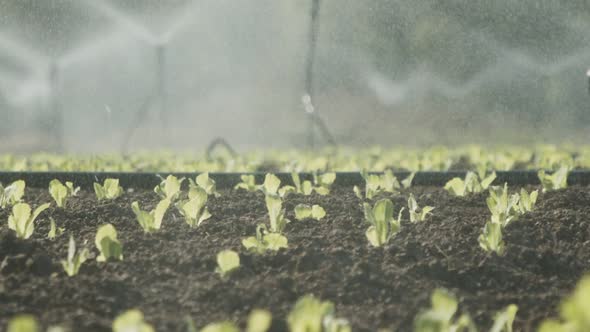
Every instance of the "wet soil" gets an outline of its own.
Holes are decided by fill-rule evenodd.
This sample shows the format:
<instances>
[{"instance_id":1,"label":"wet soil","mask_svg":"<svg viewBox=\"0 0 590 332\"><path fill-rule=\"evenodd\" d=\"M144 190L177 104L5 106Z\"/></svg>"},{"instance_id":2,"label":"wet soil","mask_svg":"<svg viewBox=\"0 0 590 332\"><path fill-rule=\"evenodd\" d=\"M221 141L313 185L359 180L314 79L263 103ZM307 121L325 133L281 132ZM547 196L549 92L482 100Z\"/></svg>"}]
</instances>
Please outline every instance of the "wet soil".
<instances>
[{"instance_id":1,"label":"wet soil","mask_svg":"<svg viewBox=\"0 0 590 332\"><path fill-rule=\"evenodd\" d=\"M51 208L41 215L31 240L17 240L6 225L8 210L0 211L0 327L5 327L8 319L18 313L32 313L46 326L59 324L73 331L109 331L112 318L130 308L139 308L158 331L185 331L184 316L190 316L198 327L217 320L234 320L243 325L249 311L254 308L267 308L274 314L273 331L286 331L285 316L300 296L310 293L335 303L338 316L349 319L355 331L374 331L382 327L395 331L411 331L414 316L429 304L430 293L437 287L447 288L459 298L461 313L470 313L483 331L488 329L495 312L512 303L520 306L515 323L516 331L533 331L543 318L554 315L561 298L567 295L590 265L590 188L579 186L540 195L536 210L523 216L505 229L506 255L501 257L480 250L477 239L489 215L485 202L486 194L478 194L463 198L451 196L440 187L416 187L396 195L383 195L392 199L397 210L404 205L410 192L414 193L419 204L437 207L427 221L414 224L405 221L400 231L386 247L371 248L364 235L366 228L360 203L350 188L335 188L329 196L290 196L285 203L291 222L285 231L290 248L261 256L248 253L241 245L242 238L254 235L257 223L268 223L263 194L222 190L220 198L210 198L208 205L213 217L197 228L190 229L176 211L168 210L160 233L144 234L130 208L131 202L138 201L143 208L153 208L159 199L152 191L129 192L112 202L98 202L93 193L84 191L69 201L66 209ZM86 245L95 255L94 238L97 227L105 223L114 224L123 245L124 261L103 263L90 259L82 267L78 276L68 278L59 263L67 254L68 233L73 233L79 246ZM240 252L241 268L226 280L214 273L216 254L225 248ZM319 204L327 211L326 219L295 221L292 207L301 202ZM25 200L35 206L52 200L46 190L27 189ZM45 238L49 228L49 215L67 232L52 241Z\"/></svg>"}]
</instances>

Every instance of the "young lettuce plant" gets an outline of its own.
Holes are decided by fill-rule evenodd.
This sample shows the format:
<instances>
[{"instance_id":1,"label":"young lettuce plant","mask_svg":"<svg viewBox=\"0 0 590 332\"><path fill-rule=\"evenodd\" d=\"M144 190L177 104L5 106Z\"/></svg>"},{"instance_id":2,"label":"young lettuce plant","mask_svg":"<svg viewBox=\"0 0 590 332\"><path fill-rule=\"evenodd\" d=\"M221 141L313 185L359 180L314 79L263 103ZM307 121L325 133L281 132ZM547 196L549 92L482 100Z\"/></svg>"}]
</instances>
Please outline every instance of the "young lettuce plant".
<instances>
[{"instance_id":1,"label":"young lettuce plant","mask_svg":"<svg viewBox=\"0 0 590 332\"><path fill-rule=\"evenodd\" d=\"M95 259L99 262L105 262L109 259L112 258L116 260L123 260L122 248L121 244L117 238L117 234L116 230L114 226L110 224L106 224L99 227L95 237L95 244L100 253L100 255Z\"/></svg>"},{"instance_id":2,"label":"young lettuce plant","mask_svg":"<svg viewBox=\"0 0 590 332\"><path fill-rule=\"evenodd\" d=\"M293 308L288 315L287 320L290 332L321 332L325 331L336 332L351 332L348 322L342 319L334 318L334 304L328 301L322 301L316 298L312 295L306 295L298 300Z\"/></svg>"},{"instance_id":3,"label":"young lettuce plant","mask_svg":"<svg viewBox=\"0 0 590 332\"><path fill-rule=\"evenodd\" d=\"M484 178L480 181L479 177L475 172L469 171L466 175L464 180L460 178L454 178L447 182L444 188L452 194L456 196L465 196L470 193L477 193L481 192L489 187L496 178L496 173L492 172L491 174Z\"/></svg>"},{"instance_id":4,"label":"young lettuce plant","mask_svg":"<svg viewBox=\"0 0 590 332\"><path fill-rule=\"evenodd\" d=\"M295 216L296 220L302 220L308 218L312 218L318 220L320 220L325 217L326 213L324 209L320 206L315 204L312 206L304 204L299 204L294 208Z\"/></svg>"},{"instance_id":5,"label":"young lettuce plant","mask_svg":"<svg viewBox=\"0 0 590 332\"><path fill-rule=\"evenodd\" d=\"M179 179L172 175L168 175L166 179L162 179L161 183L154 188L154 192L159 195L162 200L167 199L171 202L175 202L178 198L181 192L180 190L182 182L186 179L183 178Z\"/></svg>"},{"instance_id":6,"label":"young lettuce plant","mask_svg":"<svg viewBox=\"0 0 590 332\"><path fill-rule=\"evenodd\" d=\"M590 331L590 275L585 275L578 283L574 291L570 296L563 300L559 308L560 319L548 319L543 321L538 331L541 332L575 332Z\"/></svg>"},{"instance_id":7,"label":"young lettuce plant","mask_svg":"<svg viewBox=\"0 0 590 332\"><path fill-rule=\"evenodd\" d=\"M49 190L50 194L55 201L57 206L60 208L65 208L66 204L70 197L76 196L80 189L79 187L74 188L73 183L68 181L62 184L59 180L55 179L50 182L49 186Z\"/></svg>"},{"instance_id":8,"label":"young lettuce plant","mask_svg":"<svg viewBox=\"0 0 590 332\"><path fill-rule=\"evenodd\" d=\"M53 240L58 236L59 236L64 233L65 229L61 227L57 227L56 224L55 220L51 217L50 218L50 229L48 233L47 237L49 240Z\"/></svg>"},{"instance_id":9,"label":"young lettuce plant","mask_svg":"<svg viewBox=\"0 0 590 332\"><path fill-rule=\"evenodd\" d=\"M524 188L521 188L520 195L520 199L517 207L520 212L520 214L522 214L533 211L534 207L535 207L538 196L538 190L533 191L529 194Z\"/></svg>"},{"instance_id":10,"label":"young lettuce plant","mask_svg":"<svg viewBox=\"0 0 590 332\"><path fill-rule=\"evenodd\" d=\"M217 254L216 261L217 259L217 265L216 272L220 274L222 277L226 277L232 272L239 268L240 264L240 260L239 255L235 251L229 250L223 250Z\"/></svg>"},{"instance_id":11,"label":"young lettuce plant","mask_svg":"<svg viewBox=\"0 0 590 332\"><path fill-rule=\"evenodd\" d=\"M104 180L103 186L95 182L94 185L94 190L98 200L113 200L119 197L123 194L123 188L119 184L119 179L108 178Z\"/></svg>"},{"instance_id":12,"label":"young lettuce plant","mask_svg":"<svg viewBox=\"0 0 590 332\"><path fill-rule=\"evenodd\" d=\"M313 175L314 184L314 188L313 189L320 195L328 195L330 192L330 188L334 182L336 178L336 173L330 172L331 173L318 174L314 172Z\"/></svg>"},{"instance_id":13,"label":"young lettuce plant","mask_svg":"<svg viewBox=\"0 0 590 332\"><path fill-rule=\"evenodd\" d=\"M242 182L238 183L234 188L234 190L243 189L250 192L254 192L258 190L260 186L255 184L255 176L253 175L241 175L240 177Z\"/></svg>"},{"instance_id":14,"label":"young lettuce plant","mask_svg":"<svg viewBox=\"0 0 590 332\"><path fill-rule=\"evenodd\" d=\"M504 255L505 249L505 245L502 238L502 223L488 221L485 225L482 233L478 238L479 243L481 248L487 252L494 252L500 256Z\"/></svg>"},{"instance_id":15,"label":"young lettuce plant","mask_svg":"<svg viewBox=\"0 0 590 332\"><path fill-rule=\"evenodd\" d=\"M521 197L517 194L509 195L506 182L503 187L493 186L489 188L489 193L490 195L486 200L487 205L492 215L491 220L494 223L500 223L503 227L507 226L511 222L517 220L520 213L518 205Z\"/></svg>"},{"instance_id":16,"label":"young lettuce plant","mask_svg":"<svg viewBox=\"0 0 590 332\"><path fill-rule=\"evenodd\" d=\"M567 188L567 180L569 172L569 168L567 166L563 166L553 173L554 174L549 175L544 172L546 171L542 169L538 171L538 177L543 187L543 192L551 191L556 190L563 189Z\"/></svg>"},{"instance_id":17,"label":"young lettuce plant","mask_svg":"<svg viewBox=\"0 0 590 332\"><path fill-rule=\"evenodd\" d=\"M513 323L515 319L518 308L515 304L510 304L503 310L495 315L494 321L492 326L489 332L513 332Z\"/></svg>"},{"instance_id":18,"label":"young lettuce plant","mask_svg":"<svg viewBox=\"0 0 590 332\"><path fill-rule=\"evenodd\" d=\"M445 332L452 331L475 332L478 331L469 315L463 314L453 321L458 308L458 300L450 293L443 289L436 289L431 296L431 307L417 315L414 321L414 332Z\"/></svg>"},{"instance_id":19,"label":"young lettuce plant","mask_svg":"<svg viewBox=\"0 0 590 332\"><path fill-rule=\"evenodd\" d=\"M137 309L133 309L125 312L116 317L112 324L112 332L155 332L155 329L149 324L145 322L143 313Z\"/></svg>"},{"instance_id":20,"label":"young lettuce plant","mask_svg":"<svg viewBox=\"0 0 590 332\"><path fill-rule=\"evenodd\" d=\"M147 233L151 233L159 230L161 227L162 220L165 214L171 203L169 199L163 199L157 204L156 208L149 212L141 210L139 206L138 202L133 202L131 206L134 213L138 222L146 234Z\"/></svg>"},{"instance_id":21,"label":"young lettuce plant","mask_svg":"<svg viewBox=\"0 0 590 332\"><path fill-rule=\"evenodd\" d=\"M81 252L76 253L76 245L74 239L72 235L70 235L69 242L67 259L61 261L62 266L67 275L70 277L77 275L82 264L88 259L89 253L85 247Z\"/></svg>"},{"instance_id":22,"label":"young lettuce plant","mask_svg":"<svg viewBox=\"0 0 590 332\"><path fill-rule=\"evenodd\" d=\"M269 216L270 224L270 231L274 233L282 233L287 224L291 221L285 217L285 209L282 208L282 200L279 196L269 195L265 195L265 201L266 205Z\"/></svg>"},{"instance_id":23,"label":"young lettuce plant","mask_svg":"<svg viewBox=\"0 0 590 332\"><path fill-rule=\"evenodd\" d=\"M179 211L184 218L186 223L192 228L196 226L200 226L202 222L206 220L211 217L206 205L208 198L208 194L201 187L192 188L189 194L189 200L180 202L176 204Z\"/></svg>"},{"instance_id":24,"label":"young lettuce plant","mask_svg":"<svg viewBox=\"0 0 590 332\"><path fill-rule=\"evenodd\" d=\"M367 199L371 199L378 194L383 192L396 193L402 188L408 188L411 186L415 173L411 173L407 178L403 180L401 184L390 169L384 171L382 175L370 174L364 170L361 171L361 175L365 181L365 196ZM355 186L353 189L356 195L359 199L363 199L362 193L359 187Z\"/></svg>"},{"instance_id":25,"label":"young lettuce plant","mask_svg":"<svg viewBox=\"0 0 590 332\"><path fill-rule=\"evenodd\" d=\"M250 314L248 318L247 325L245 332L267 332L270 328L272 321L272 316L269 312L265 310L255 309ZM212 323L211 323L202 328L200 332L239 332L240 330L234 323L229 321ZM193 326L186 332L198 332L192 321L189 317L189 326Z\"/></svg>"},{"instance_id":26,"label":"young lettuce plant","mask_svg":"<svg viewBox=\"0 0 590 332\"><path fill-rule=\"evenodd\" d=\"M308 196L312 194L314 188L312 182L308 180L302 181L301 180L299 175L296 171L291 173L292 180L295 186L296 187L289 186L285 186L281 188L282 192L286 194L291 193L296 193Z\"/></svg>"},{"instance_id":27,"label":"young lettuce plant","mask_svg":"<svg viewBox=\"0 0 590 332\"><path fill-rule=\"evenodd\" d=\"M204 172L197 176L195 180L189 179L189 197L193 191L200 189L204 191L208 195L213 195L216 197L220 196L216 189L216 182L210 178L208 172Z\"/></svg>"},{"instance_id":28,"label":"young lettuce plant","mask_svg":"<svg viewBox=\"0 0 590 332\"><path fill-rule=\"evenodd\" d=\"M4 209L8 206L12 206L17 203L21 202L22 198L24 195L26 185L25 181L21 180L17 180L6 187L3 187L1 182L0 185L0 208Z\"/></svg>"},{"instance_id":29,"label":"young lettuce plant","mask_svg":"<svg viewBox=\"0 0 590 332\"><path fill-rule=\"evenodd\" d=\"M401 226L401 216L403 208L399 212L397 220L393 218L393 203L388 199L380 199L372 208L369 203L364 203L364 213L366 221L371 225L366 232L366 236L372 246L378 247L388 242L399 230Z\"/></svg>"},{"instance_id":30,"label":"young lettuce plant","mask_svg":"<svg viewBox=\"0 0 590 332\"><path fill-rule=\"evenodd\" d=\"M39 215L44 211L50 207L50 203L46 203L38 207L31 213L31 207L26 203L16 203L12 208L12 213L8 219L8 228L16 232L17 238L23 239L27 239L33 234L34 230L34 222Z\"/></svg>"},{"instance_id":31,"label":"young lettuce plant","mask_svg":"<svg viewBox=\"0 0 590 332\"><path fill-rule=\"evenodd\" d=\"M8 324L7 332L39 332L40 330L39 325L37 320L34 316L26 314L21 314L11 319Z\"/></svg>"},{"instance_id":32,"label":"young lettuce plant","mask_svg":"<svg viewBox=\"0 0 590 332\"><path fill-rule=\"evenodd\" d=\"M265 224L259 224L256 229L256 236L249 237L242 240L242 245L248 250L257 254L264 254L268 250L277 251L282 248L288 248L288 241L286 237L278 233L269 233Z\"/></svg>"},{"instance_id":33,"label":"young lettuce plant","mask_svg":"<svg viewBox=\"0 0 590 332\"><path fill-rule=\"evenodd\" d=\"M419 207L412 193L409 197L408 200L408 205L410 216L410 221L413 222L417 222L424 221L428 215L429 214L434 210L434 207L428 206L426 206L421 209L419 209Z\"/></svg>"},{"instance_id":34,"label":"young lettuce plant","mask_svg":"<svg viewBox=\"0 0 590 332\"><path fill-rule=\"evenodd\" d=\"M286 186L280 187L281 182L279 178L275 175L270 173L265 174L265 179L263 183L259 188L266 196L277 196L281 198L285 197L291 193L295 193L296 191L295 187L290 186Z\"/></svg>"}]
</instances>

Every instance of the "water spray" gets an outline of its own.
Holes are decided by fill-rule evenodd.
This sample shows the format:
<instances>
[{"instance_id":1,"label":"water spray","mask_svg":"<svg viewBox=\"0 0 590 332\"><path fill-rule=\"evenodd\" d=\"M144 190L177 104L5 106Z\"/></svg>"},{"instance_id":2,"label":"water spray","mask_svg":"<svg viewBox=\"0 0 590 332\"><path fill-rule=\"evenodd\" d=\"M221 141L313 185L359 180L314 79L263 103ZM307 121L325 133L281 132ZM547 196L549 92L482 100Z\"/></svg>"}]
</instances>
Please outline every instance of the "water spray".
<instances>
[{"instance_id":1,"label":"water spray","mask_svg":"<svg viewBox=\"0 0 590 332\"><path fill-rule=\"evenodd\" d=\"M63 152L64 148L63 129L64 129L63 122L64 121L63 110L60 104L59 97L59 89L60 79L59 75L60 69L59 63L55 60L50 63L49 70L49 83L51 94L50 108L51 124L50 130L53 132L54 140L54 150L59 153Z\"/></svg>"}]
</instances>

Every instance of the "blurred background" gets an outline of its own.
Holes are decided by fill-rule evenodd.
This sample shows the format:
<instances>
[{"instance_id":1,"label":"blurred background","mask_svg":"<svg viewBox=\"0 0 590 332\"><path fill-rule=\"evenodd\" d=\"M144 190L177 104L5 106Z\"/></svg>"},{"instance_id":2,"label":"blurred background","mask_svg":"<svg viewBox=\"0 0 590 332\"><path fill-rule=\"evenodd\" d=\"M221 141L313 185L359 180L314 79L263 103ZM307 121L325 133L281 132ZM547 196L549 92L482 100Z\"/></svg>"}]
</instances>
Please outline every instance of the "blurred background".
<instances>
[{"instance_id":1,"label":"blurred background","mask_svg":"<svg viewBox=\"0 0 590 332\"><path fill-rule=\"evenodd\" d=\"M238 149L305 147L308 123L301 98L305 91L305 66L309 45L311 0L0 0L0 151L116 152L152 148L203 150L215 137L222 137ZM318 36L314 68L314 105L338 144L347 146L461 144L472 143L507 144L587 142L590 112L586 72L590 63L590 8L585 0L554 1L546 0L431 0L409 1L385 0L321 0Z\"/></svg>"}]
</instances>

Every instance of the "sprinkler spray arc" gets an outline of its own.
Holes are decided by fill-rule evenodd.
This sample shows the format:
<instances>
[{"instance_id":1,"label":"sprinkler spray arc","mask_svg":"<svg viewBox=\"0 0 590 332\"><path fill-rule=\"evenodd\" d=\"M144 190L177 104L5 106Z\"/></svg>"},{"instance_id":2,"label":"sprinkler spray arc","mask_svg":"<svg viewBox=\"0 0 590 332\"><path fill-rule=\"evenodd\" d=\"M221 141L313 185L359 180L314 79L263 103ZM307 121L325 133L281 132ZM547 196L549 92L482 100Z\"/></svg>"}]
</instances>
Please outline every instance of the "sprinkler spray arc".
<instances>
[{"instance_id":1,"label":"sprinkler spray arc","mask_svg":"<svg viewBox=\"0 0 590 332\"><path fill-rule=\"evenodd\" d=\"M310 15L310 24L308 44L308 53L306 58L304 95L302 97L302 103L308 119L307 128L307 145L310 150L314 149L316 144L315 139L315 127L316 125L326 141L332 146L336 146L336 141L323 120L319 115L316 108L313 103L315 97L314 84L314 64L316 52L320 21L319 22L321 5L320 0L312 0Z\"/></svg>"}]
</instances>

